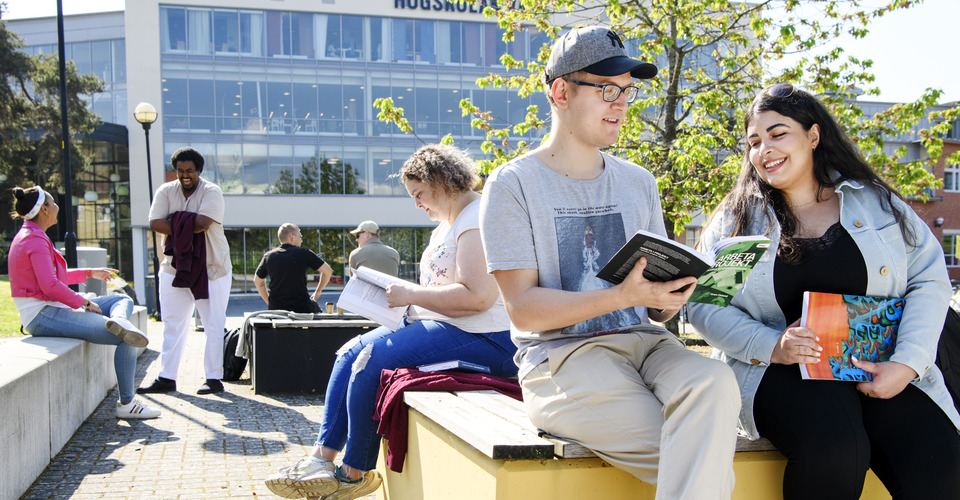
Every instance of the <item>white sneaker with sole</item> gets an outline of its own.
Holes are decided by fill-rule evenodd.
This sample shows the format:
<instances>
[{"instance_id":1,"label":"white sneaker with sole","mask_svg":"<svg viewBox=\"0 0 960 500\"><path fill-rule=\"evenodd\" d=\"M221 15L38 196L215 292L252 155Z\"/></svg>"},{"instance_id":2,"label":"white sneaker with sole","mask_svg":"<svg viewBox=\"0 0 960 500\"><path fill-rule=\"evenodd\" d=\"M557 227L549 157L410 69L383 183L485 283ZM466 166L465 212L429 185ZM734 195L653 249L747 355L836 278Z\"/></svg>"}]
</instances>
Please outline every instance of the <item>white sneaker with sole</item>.
<instances>
[{"instance_id":1,"label":"white sneaker with sole","mask_svg":"<svg viewBox=\"0 0 960 500\"><path fill-rule=\"evenodd\" d=\"M137 399L134 399L125 405L120 404L118 401L115 408L116 417L120 419L150 419L159 417L161 413L160 410L149 408Z\"/></svg>"},{"instance_id":2,"label":"white sneaker with sole","mask_svg":"<svg viewBox=\"0 0 960 500\"><path fill-rule=\"evenodd\" d=\"M148 338L135 326L127 318L118 317L106 319L106 327L110 332L118 337L124 342L134 347L140 348L148 346Z\"/></svg>"},{"instance_id":3,"label":"white sneaker with sole","mask_svg":"<svg viewBox=\"0 0 960 500\"><path fill-rule=\"evenodd\" d=\"M294 465L282 468L279 472L267 478L264 483L272 493L284 498L302 498L310 496L319 497L332 493L338 488L339 482L335 475L336 466L331 462L323 461L316 461L310 458L303 458Z\"/></svg>"},{"instance_id":4,"label":"white sneaker with sole","mask_svg":"<svg viewBox=\"0 0 960 500\"><path fill-rule=\"evenodd\" d=\"M374 470L370 470L363 473L362 477L355 482L347 482L342 479L338 479L339 485L337 490L326 496L321 495L322 500L353 500L370 494L376 491L380 486L382 482L382 478L378 472ZM308 491L307 499L314 498L309 494L313 492Z\"/></svg>"}]
</instances>

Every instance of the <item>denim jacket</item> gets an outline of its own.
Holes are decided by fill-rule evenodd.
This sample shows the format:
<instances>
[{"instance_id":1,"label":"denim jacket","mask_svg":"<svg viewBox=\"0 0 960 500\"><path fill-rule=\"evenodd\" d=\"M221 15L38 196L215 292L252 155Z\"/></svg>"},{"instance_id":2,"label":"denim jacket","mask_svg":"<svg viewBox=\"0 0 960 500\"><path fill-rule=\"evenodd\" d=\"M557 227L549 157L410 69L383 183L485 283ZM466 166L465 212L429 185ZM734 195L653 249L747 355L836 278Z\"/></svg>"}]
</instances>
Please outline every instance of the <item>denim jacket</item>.
<instances>
[{"instance_id":1,"label":"denim jacket","mask_svg":"<svg viewBox=\"0 0 960 500\"><path fill-rule=\"evenodd\" d=\"M929 229L908 205L894 197L894 202L906 215L908 224L916 236L916 247L907 244L897 223L875 190L856 181L843 181L836 188L840 204L840 223L851 236L862 254L868 273L866 295L905 298L906 302L894 354L889 358L913 368L920 376L911 382L928 395L960 430L960 415L954 407L940 371L935 364L937 346L952 292L941 246ZM780 227L770 208L766 207L774 226L770 228L763 212L755 214L748 234L767 234L773 242L728 307L700 304L689 304L689 315L692 325L714 348L714 357L727 363L735 372L741 391L742 406L740 420L741 433L754 440L759 437L753 418L754 397L776 344L787 325L775 296L773 276L774 262L780 239ZM709 248L714 242L732 234L734 215L726 210L716 215L704 231L701 247Z\"/></svg>"}]
</instances>

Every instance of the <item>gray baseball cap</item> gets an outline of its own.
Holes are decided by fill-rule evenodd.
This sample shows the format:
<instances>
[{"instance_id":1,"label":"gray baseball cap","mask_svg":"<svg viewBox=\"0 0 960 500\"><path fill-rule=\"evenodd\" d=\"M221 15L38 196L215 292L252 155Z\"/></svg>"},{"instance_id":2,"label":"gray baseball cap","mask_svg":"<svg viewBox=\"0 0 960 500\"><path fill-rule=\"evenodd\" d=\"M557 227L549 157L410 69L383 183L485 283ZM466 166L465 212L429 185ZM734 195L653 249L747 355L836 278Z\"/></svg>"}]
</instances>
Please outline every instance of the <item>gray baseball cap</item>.
<instances>
[{"instance_id":1,"label":"gray baseball cap","mask_svg":"<svg viewBox=\"0 0 960 500\"><path fill-rule=\"evenodd\" d=\"M366 231L375 234L379 233L379 227L377 223L371 220L367 220L360 223L356 229L349 232L352 234L357 234L361 232Z\"/></svg>"},{"instance_id":2,"label":"gray baseball cap","mask_svg":"<svg viewBox=\"0 0 960 500\"><path fill-rule=\"evenodd\" d=\"M555 41L543 75L543 82L548 83L562 75L578 71L582 71L601 76L614 76L629 72L633 78L650 79L657 75L658 70L655 65L630 58L620 37L610 29L602 26L587 26L573 29L563 35Z\"/></svg>"}]
</instances>

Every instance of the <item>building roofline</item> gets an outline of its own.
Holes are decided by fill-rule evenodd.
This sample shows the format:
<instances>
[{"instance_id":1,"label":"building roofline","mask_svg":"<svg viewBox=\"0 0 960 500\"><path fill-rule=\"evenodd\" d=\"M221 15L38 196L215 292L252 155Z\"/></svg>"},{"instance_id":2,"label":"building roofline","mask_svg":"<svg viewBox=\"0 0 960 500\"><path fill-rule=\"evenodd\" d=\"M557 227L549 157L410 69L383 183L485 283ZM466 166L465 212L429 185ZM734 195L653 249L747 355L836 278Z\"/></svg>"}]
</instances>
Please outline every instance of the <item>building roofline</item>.
<instances>
[{"instance_id":1,"label":"building roofline","mask_svg":"<svg viewBox=\"0 0 960 500\"><path fill-rule=\"evenodd\" d=\"M123 14L126 9L119 9L115 10L104 11L70 14L64 14L64 19L71 19L81 17L100 16L108 14ZM17 18L3 18L2 20L6 22L29 21L56 20L57 15L51 16L25 17Z\"/></svg>"}]
</instances>

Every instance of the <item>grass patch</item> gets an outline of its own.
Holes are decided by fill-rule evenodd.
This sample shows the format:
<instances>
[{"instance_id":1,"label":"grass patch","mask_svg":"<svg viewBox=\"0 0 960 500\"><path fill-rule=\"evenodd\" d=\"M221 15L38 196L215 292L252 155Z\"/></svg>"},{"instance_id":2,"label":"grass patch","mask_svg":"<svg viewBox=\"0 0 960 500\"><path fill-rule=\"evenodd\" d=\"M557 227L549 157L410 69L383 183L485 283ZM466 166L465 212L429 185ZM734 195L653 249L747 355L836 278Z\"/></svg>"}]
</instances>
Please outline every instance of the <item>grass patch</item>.
<instances>
[{"instance_id":1,"label":"grass patch","mask_svg":"<svg viewBox=\"0 0 960 500\"><path fill-rule=\"evenodd\" d=\"M20 320L13 300L11 294L8 275L0 275L0 338L21 337L20 328Z\"/></svg>"}]
</instances>

